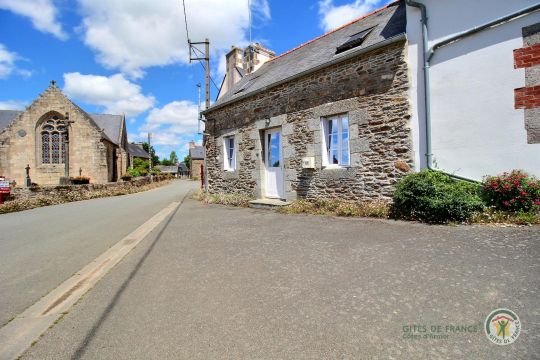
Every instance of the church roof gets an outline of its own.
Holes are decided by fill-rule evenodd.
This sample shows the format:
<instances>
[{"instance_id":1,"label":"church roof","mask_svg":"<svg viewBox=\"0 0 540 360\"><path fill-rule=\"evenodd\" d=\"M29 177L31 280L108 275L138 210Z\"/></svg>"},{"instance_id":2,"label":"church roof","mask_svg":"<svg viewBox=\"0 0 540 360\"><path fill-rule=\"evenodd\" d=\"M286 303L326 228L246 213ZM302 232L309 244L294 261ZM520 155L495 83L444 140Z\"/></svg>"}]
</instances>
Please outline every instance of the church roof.
<instances>
[{"instance_id":1,"label":"church roof","mask_svg":"<svg viewBox=\"0 0 540 360\"><path fill-rule=\"evenodd\" d=\"M123 115L101 114L89 114L99 127L104 130L105 135L116 145L120 145L121 141L122 131Z\"/></svg>"},{"instance_id":2,"label":"church roof","mask_svg":"<svg viewBox=\"0 0 540 360\"><path fill-rule=\"evenodd\" d=\"M140 158L149 159L150 155L140 146L136 144L130 143L128 144L127 145L127 149L130 155Z\"/></svg>"},{"instance_id":3,"label":"church roof","mask_svg":"<svg viewBox=\"0 0 540 360\"><path fill-rule=\"evenodd\" d=\"M0 131L1 131L7 127L18 115L22 113L22 111L8 110L0 110Z\"/></svg>"}]
</instances>

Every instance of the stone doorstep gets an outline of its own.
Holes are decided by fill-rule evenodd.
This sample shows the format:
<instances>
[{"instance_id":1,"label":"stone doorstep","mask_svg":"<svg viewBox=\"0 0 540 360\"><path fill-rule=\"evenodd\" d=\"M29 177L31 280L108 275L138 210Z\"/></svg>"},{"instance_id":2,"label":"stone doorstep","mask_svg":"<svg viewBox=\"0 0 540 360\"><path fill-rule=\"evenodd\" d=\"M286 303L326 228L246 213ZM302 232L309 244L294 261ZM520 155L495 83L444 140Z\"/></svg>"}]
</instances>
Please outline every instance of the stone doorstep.
<instances>
[{"instance_id":1,"label":"stone doorstep","mask_svg":"<svg viewBox=\"0 0 540 360\"><path fill-rule=\"evenodd\" d=\"M262 209L274 209L285 206L288 206L292 203L290 202L278 199L262 198L264 199L259 199L253 200L249 202L251 208Z\"/></svg>"}]
</instances>

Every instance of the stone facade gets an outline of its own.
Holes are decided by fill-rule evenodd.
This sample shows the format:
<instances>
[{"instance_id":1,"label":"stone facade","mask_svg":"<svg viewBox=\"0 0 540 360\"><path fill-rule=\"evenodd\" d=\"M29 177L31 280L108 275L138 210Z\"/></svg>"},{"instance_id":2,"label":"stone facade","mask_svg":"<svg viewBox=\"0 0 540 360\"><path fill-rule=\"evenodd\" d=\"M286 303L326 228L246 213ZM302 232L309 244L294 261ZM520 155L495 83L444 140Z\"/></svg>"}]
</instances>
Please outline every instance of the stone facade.
<instances>
[{"instance_id":1,"label":"stone facade","mask_svg":"<svg viewBox=\"0 0 540 360\"><path fill-rule=\"evenodd\" d=\"M340 198L350 200L361 200L388 199L394 190L396 182L413 167L413 161L408 94L408 72L405 56L405 40L340 62L246 98L206 112L206 131L208 135L205 142L207 159L209 191L213 193L224 192L236 192L259 198L264 196L265 165L263 161L263 139L264 129L281 128L285 195L286 200L301 198ZM349 121L350 166L338 168L323 167L322 152L321 117L347 113ZM237 165L235 171L224 171L224 152L223 137L234 136L237 145L236 160ZM302 157L314 157L315 169L302 168Z\"/></svg>"},{"instance_id":2,"label":"stone facade","mask_svg":"<svg viewBox=\"0 0 540 360\"><path fill-rule=\"evenodd\" d=\"M52 185L59 184L60 178L65 176L65 165L61 163L54 164L42 162L41 151L41 134L42 124L53 115L63 118L67 112L72 122L68 128L69 148L69 176L85 175L90 177L92 183L104 183L113 181L124 173L127 166L128 156L126 150L117 146L103 136L103 130L99 128L89 115L64 96L54 83L0 133L0 173L20 185L24 185L25 173L25 167L29 164L31 181L40 185ZM123 136L122 142L127 142L127 137Z\"/></svg>"},{"instance_id":3,"label":"stone facade","mask_svg":"<svg viewBox=\"0 0 540 360\"><path fill-rule=\"evenodd\" d=\"M519 49L514 50L514 68L525 68L525 87L517 89L515 89L515 109L524 108L525 126L527 133L527 142L530 144L536 144L540 143L540 22L526 27L522 29L523 43L523 47Z\"/></svg>"}]
</instances>

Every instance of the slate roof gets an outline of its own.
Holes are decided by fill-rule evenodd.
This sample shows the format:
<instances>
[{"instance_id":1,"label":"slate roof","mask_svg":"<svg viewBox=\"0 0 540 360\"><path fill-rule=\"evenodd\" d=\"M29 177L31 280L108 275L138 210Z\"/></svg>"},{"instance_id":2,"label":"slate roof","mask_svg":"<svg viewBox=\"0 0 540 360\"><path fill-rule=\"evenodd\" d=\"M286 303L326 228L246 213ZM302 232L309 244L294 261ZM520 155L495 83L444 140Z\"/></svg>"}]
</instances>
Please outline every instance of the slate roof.
<instances>
[{"instance_id":1,"label":"slate roof","mask_svg":"<svg viewBox=\"0 0 540 360\"><path fill-rule=\"evenodd\" d=\"M190 149L189 152L191 160L192 159L204 159L204 151L203 146L195 146L195 147Z\"/></svg>"},{"instance_id":2,"label":"slate roof","mask_svg":"<svg viewBox=\"0 0 540 360\"><path fill-rule=\"evenodd\" d=\"M22 113L22 111L8 110L0 110L0 131L1 131L7 127L18 115Z\"/></svg>"},{"instance_id":3,"label":"slate roof","mask_svg":"<svg viewBox=\"0 0 540 360\"><path fill-rule=\"evenodd\" d=\"M403 1L396 1L363 17L321 36L264 63L257 71L245 76L222 96L204 113L209 112L226 103L233 102L237 99L252 94L305 72L332 62L350 52L354 52L365 49L398 35L406 33L406 20L405 5ZM350 50L336 55L336 48L346 42L353 35L369 28L373 28L361 45Z\"/></svg>"},{"instance_id":4,"label":"slate roof","mask_svg":"<svg viewBox=\"0 0 540 360\"><path fill-rule=\"evenodd\" d=\"M89 114L90 117L95 121L99 128L104 130L105 135L116 145L120 145L121 142L123 117L122 115L102 114Z\"/></svg>"},{"instance_id":5,"label":"slate roof","mask_svg":"<svg viewBox=\"0 0 540 360\"><path fill-rule=\"evenodd\" d=\"M127 149L130 155L141 158L148 159L150 158L150 155L141 147L135 144L129 143L127 145Z\"/></svg>"},{"instance_id":6,"label":"slate roof","mask_svg":"<svg viewBox=\"0 0 540 360\"><path fill-rule=\"evenodd\" d=\"M178 173L179 168L180 167L175 165L169 166L162 165L158 165L154 167L159 170L163 173L171 173L175 174Z\"/></svg>"},{"instance_id":7,"label":"slate roof","mask_svg":"<svg viewBox=\"0 0 540 360\"><path fill-rule=\"evenodd\" d=\"M189 170L185 163L184 164L183 162L178 165L178 170L181 172L188 172Z\"/></svg>"}]
</instances>

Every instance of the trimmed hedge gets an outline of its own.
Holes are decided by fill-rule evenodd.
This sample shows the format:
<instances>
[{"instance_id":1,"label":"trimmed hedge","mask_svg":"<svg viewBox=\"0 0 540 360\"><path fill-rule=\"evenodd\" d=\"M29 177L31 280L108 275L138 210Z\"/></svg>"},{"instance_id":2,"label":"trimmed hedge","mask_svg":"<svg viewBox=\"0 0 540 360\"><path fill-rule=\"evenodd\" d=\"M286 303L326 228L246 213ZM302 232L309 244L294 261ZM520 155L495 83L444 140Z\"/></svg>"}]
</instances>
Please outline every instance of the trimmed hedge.
<instances>
[{"instance_id":1,"label":"trimmed hedge","mask_svg":"<svg viewBox=\"0 0 540 360\"><path fill-rule=\"evenodd\" d=\"M481 212L485 207L479 195L480 185L456 180L440 172L425 169L418 173L413 173L406 176L398 182L393 198L391 213L392 217L401 219L416 220L432 223L462 222L470 219L475 212Z\"/></svg>"}]
</instances>

